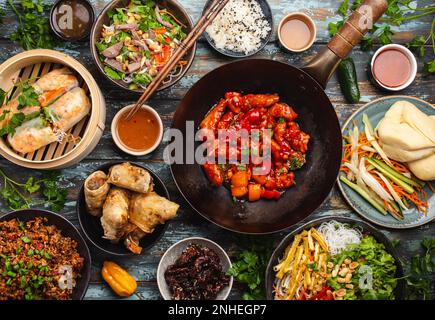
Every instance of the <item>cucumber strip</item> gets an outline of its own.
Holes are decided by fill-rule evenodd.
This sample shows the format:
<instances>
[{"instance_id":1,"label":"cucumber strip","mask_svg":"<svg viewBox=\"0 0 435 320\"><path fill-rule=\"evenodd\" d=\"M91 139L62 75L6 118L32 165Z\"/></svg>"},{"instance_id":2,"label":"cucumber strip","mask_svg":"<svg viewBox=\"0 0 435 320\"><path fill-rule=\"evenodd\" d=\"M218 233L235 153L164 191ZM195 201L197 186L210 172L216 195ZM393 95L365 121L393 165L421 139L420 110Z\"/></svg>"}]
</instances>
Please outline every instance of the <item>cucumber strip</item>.
<instances>
[{"instance_id":1,"label":"cucumber strip","mask_svg":"<svg viewBox=\"0 0 435 320\"><path fill-rule=\"evenodd\" d=\"M391 173L382 166L378 164L378 162L371 158L366 158L369 163L371 164L382 173L387 177L400 186L408 193L414 193L415 191L412 186L409 185L395 176L395 175Z\"/></svg>"},{"instance_id":2,"label":"cucumber strip","mask_svg":"<svg viewBox=\"0 0 435 320\"><path fill-rule=\"evenodd\" d=\"M371 165L369 165L366 167L367 171L370 171L374 169L375 167Z\"/></svg>"},{"instance_id":3,"label":"cucumber strip","mask_svg":"<svg viewBox=\"0 0 435 320\"><path fill-rule=\"evenodd\" d=\"M366 200L375 208L381 213L386 216L388 213L385 209L369 196L370 195L359 186L353 183L348 180L342 175L341 174L340 179L341 181L351 188L360 195Z\"/></svg>"},{"instance_id":4,"label":"cucumber strip","mask_svg":"<svg viewBox=\"0 0 435 320\"><path fill-rule=\"evenodd\" d=\"M400 208L400 206L398 206L396 202L393 201L388 204L392 207L393 210L388 210L388 211L395 219L399 220L403 220L404 217Z\"/></svg>"},{"instance_id":5,"label":"cucumber strip","mask_svg":"<svg viewBox=\"0 0 435 320\"><path fill-rule=\"evenodd\" d=\"M401 173L397 171L393 168L391 167L387 164L377 159L372 158L372 159L386 170L397 178L405 182L406 183L416 187L422 187L424 186L424 182L419 183L419 182L409 178L405 176Z\"/></svg>"}]
</instances>

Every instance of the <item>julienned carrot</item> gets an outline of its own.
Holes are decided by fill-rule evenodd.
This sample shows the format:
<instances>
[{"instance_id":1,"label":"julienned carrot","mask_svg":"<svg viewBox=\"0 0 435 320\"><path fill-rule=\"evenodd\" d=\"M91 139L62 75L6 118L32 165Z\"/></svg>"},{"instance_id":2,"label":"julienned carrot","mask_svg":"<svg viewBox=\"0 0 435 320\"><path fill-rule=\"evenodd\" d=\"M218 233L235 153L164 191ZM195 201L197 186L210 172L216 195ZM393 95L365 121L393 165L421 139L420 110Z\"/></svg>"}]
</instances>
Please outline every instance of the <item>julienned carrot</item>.
<instances>
[{"instance_id":1,"label":"julienned carrot","mask_svg":"<svg viewBox=\"0 0 435 320\"><path fill-rule=\"evenodd\" d=\"M393 168L397 171L403 173L407 173L411 172L407 169L407 167L400 163L394 160L391 160L390 158L391 163L393 164Z\"/></svg>"}]
</instances>

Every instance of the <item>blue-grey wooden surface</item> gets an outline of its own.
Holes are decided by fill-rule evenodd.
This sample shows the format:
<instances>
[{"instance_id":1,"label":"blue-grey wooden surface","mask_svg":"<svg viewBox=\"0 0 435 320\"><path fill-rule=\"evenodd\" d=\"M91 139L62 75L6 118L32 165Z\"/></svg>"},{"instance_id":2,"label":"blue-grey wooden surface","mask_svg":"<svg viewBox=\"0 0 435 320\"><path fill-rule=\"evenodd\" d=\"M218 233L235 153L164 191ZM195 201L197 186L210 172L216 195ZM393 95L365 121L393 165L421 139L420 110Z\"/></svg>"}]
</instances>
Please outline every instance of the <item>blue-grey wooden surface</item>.
<instances>
[{"instance_id":1,"label":"blue-grey wooden surface","mask_svg":"<svg viewBox=\"0 0 435 320\"><path fill-rule=\"evenodd\" d=\"M98 73L90 54L88 41L80 43L66 43L58 49L71 55L84 64L96 78L106 98L107 110L106 129L102 138L95 150L79 164L61 171L64 177L61 184L69 188L68 202L61 213L78 226L75 208L75 201L80 187L87 175L100 165L112 159L124 159L146 164L156 171L167 185L173 199L182 205L176 219L170 223L165 235L151 250L140 256L114 260L126 268L138 281L138 294L129 299L161 299L155 279L157 265L162 255L168 247L179 240L191 236L202 236L212 239L231 252L237 249L239 243L249 237L224 230L210 223L195 213L182 198L171 177L169 169L162 161L163 145L149 156L134 158L119 151L111 140L110 123L115 113L124 106L134 102L137 97L113 86ZM276 37L256 56L282 61L301 66L320 50L328 42L327 24L339 17L334 13L342 1L339 0L269 0L273 13L276 26L284 14L295 11L304 11L315 19L318 31L316 44L309 50L300 54L290 54L282 52L276 41ZM150 104L156 108L163 120L165 128L169 127L178 102L192 85L208 72L232 60L215 53L201 38L199 42L196 58L191 68L184 78L173 87L155 95ZM367 76L367 65L374 51L364 52L356 47L352 54L356 64L362 98L359 104L349 104L345 102L335 76L331 79L326 91L333 104L342 123L359 107L366 102L387 94L373 87ZM397 249L403 262L408 264L412 255L418 253L421 239L435 236L435 224L433 223L414 229L397 231L381 229L391 240L401 239L400 244ZM16 28L17 20L7 4L7 0L0 0L0 7L6 11L4 22L0 27L0 63L23 50L8 39L8 35ZM91 248L93 260L91 281L86 299L118 299L101 279L100 270L103 261L108 258ZM327 215L343 215L356 217L335 186L325 203L306 220ZM416 96L434 104L434 77L421 75L422 63L419 58L419 72L415 82L400 94ZM425 34L430 28L431 16L423 19L407 23L398 28L393 41L399 43L406 43L416 35ZM16 167L4 159L0 159L0 166L14 178L25 179L30 175L39 176L41 172ZM200 15L206 0L179 0L196 21ZM110 1L107 0L91 0L98 12ZM243 288L236 284L229 298L238 299ZM278 242L286 233L261 237ZM420 6L427 6L434 3L430 0L418 1ZM3 202L0 202L0 212L8 211Z\"/></svg>"}]
</instances>

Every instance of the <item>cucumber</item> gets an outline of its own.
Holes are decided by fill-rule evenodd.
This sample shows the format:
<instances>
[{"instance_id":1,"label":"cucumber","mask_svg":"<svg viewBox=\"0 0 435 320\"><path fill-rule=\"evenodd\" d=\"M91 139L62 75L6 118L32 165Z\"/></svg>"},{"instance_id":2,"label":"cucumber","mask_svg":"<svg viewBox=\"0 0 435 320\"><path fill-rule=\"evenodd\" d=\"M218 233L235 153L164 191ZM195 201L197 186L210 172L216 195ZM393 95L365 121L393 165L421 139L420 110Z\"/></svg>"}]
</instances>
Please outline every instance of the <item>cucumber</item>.
<instances>
[{"instance_id":1,"label":"cucumber","mask_svg":"<svg viewBox=\"0 0 435 320\"><path fill-rule=\"evenodd\" d=\"M344 59L339 63L337 70L341 89L348 102L353 103L358 103L360 99L360 93L356 74L355 65L351 57Z\"/></svg>"}]
</instances>

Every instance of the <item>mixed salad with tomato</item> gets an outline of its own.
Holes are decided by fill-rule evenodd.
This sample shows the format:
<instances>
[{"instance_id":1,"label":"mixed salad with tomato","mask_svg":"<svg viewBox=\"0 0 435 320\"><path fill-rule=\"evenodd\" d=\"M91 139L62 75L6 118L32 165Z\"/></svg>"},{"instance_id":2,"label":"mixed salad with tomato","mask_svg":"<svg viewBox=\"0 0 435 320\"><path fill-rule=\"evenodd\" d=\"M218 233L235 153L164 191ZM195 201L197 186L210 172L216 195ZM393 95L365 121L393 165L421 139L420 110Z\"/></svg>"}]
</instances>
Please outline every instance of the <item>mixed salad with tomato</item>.
<instances>
[{"instance_id":1,"label":"mixed salad with tomato","mask_svg":"<svg viewBox=\"0 0 435 320\"><path fill-rule=\"evenodd\" d=\"M304 165L310 137L307 133L303 132L295 121L298 116L294 109L285 103L280 102L280 97L275 94L251 94L243 95L237 92L228 92L207 115L200 124L200 128L212 130L215 137L214 156L216 161L209 161L203 165L206 175L213 184L217 186L226 185L230 190L234 200L248 199L250 201L257 201L261 199L279 199L284 191L295 185L295 171ZM230 144L229 137L222 141L221 130L229 132L239 132L245 129L249 134L249 146L242 147L241 136L237 138L237 143ZM226 163L222 164L218 159L226 158ZM269 135L264 135L265 129L269 129ZM258 139L252 139L256 134L260 135ZM243 157L248 151L248 157ZM222 142L226 147L222 149ZM249 161L241 161L243 158ZM269 139L267 144L265 139ZM270 153L270 157L265 156Z\"/></svg>"},{"instance_id":2,"label":"mixed salad with tomato","mask_svg":"<svg viewBox=\"0 0 435 320\"><path fill-rule=\"evenodd\" d=\"M116 8L108 12L109 26L104 25L102 31L100 40L96 44L101 60L104 64L104 70L108 77L126 83L132 90L146 87L170 59L186 36L182 24L172 13L165 9L160 9L152 0L131 0L128 6L124 8ZM187 61L181 60L176 68L182 67Z\"/></svg>"}]
</instances>

